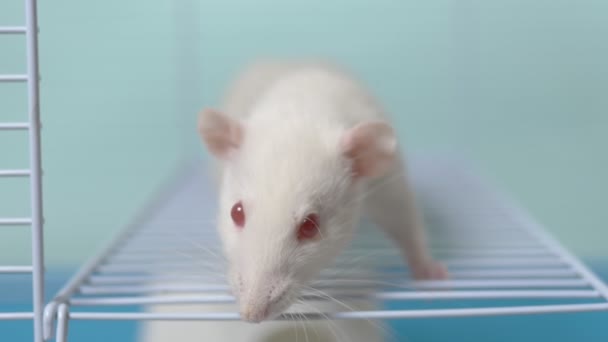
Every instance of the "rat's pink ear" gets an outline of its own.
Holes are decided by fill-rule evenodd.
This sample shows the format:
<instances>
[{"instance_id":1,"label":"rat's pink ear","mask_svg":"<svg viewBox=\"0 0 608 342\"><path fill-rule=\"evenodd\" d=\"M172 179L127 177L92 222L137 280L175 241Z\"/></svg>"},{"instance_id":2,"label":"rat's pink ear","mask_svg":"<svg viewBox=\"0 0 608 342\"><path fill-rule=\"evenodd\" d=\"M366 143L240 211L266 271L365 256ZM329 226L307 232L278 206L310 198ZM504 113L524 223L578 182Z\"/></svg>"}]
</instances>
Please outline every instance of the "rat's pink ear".
<instances>
[{"instance_id":1,"label":"rat's pink ear","mask_svg":"<svg viewBox=\"0 0 608 342\"><path fill-rule=\"evenodd\" d=\"M243 137L243 127L239 121L214 109L206 108L199 113L198 124L198 131L203 141L211 153L217 158L226 159L232 152L240 147Z\"/></svg>"},{"instance_id":2,"label":"rat's pink ear","mask_svg":"<svg viewBox=\"0 0 608 342\"><path fill-rule=\"evenodd\" d=\"M357 177L376 177L380 176L387 171L396 158L397 148L397 143L395 134L393 128L385 122L379 121L370 121L361 123L346 131L340 140L342 152L346 156L352 160L353 174Z\"/></svg>"}]
</instances>

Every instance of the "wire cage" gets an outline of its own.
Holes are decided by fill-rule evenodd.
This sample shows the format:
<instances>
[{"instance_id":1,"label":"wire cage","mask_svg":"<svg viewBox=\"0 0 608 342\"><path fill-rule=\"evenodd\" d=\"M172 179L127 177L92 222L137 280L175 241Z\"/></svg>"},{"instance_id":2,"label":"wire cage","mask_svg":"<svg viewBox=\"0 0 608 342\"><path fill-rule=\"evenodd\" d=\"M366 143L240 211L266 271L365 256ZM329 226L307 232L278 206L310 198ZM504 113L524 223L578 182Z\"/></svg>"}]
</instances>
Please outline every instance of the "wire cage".
<instances>
[{"instance_id":1,"label":"wire cage","mask_svg":"<svg viewBox=\"0 0 608 342\"><path fill-rule=\"evenodd\" d=\"M6 217L0 218L0 226L10 226L31 227L31 265L12 265L0 266L0 276L12 274L26 274L31 275L32 291L32 312L0 312L0 320L33 320L34 342L43 342L42 329L42 317L44 306L44 274L42 185L39 97L38 44L37 4L35 0L24 0L24 8L25 26L0 26L0 35L17 35L24 36L27 54L26 69L25 74L14 74L0 75L0 82L23 82L27 83L28 115L28 120L23 122L0 122L0 134L7 131L22 131L29 136L29 168L21 169L0 170L0 178L18 178L29 177L31 215L27 217Z\"/></svg>"},{"instance_id":2,"label":"wire cage","mask_svg":"<svg viewBox=\"0 0 608 342\"><path fill-rule=\"evenodd\" d=\"M428 307L412 309L382 309L369 311L311 312L287 313L277 319L337 319L341 320L394 319L527 314L608 310L608 288L584 265L520 208L477 175L463 162L439 155L411 157L411 176L428 223L433 254L447 265L452 279L444 281L406 281L408 272L395 248L375 229L365 229L372 223L364 221L351 247L344 252L334 265L320 275L313 287L340 298L364 298L392 302L431 301ZM218 241L210 219L214 213L213 197L203 171L198 166L186 165L128 228L80 270L47 307L45 332L50 336L54 316L58 317L57 341L66 341L68 320L108 320L227 321L240 319L238 312L126 312L107 308L162 304L207 305L233 302L225 280L216 277L212 272L223 267ZM323 300L324 296L313 291L303 294L303 300ZM501 300L500 306L486 304L486 300ZM213 269L204 268L205 263L218 265ZM191 259L198 249L201 260Z\"/></svg>"},{"instance_id":3,"label":"wire cage","mask_svg":"<svg viewBox=\"0 0 608 342\"><path fill-rule=\"evenodd\" d=\"M311 319L361 320L532 314L608 310L608 288L575 256L568 251L539 224L511 200L475 173L467 163L440 155L411 157L410 164L412 183L429 227L432 253L447 265L451 279L443 281L408 281L408 271L392 244L376 229L369 229L371 222L363 221L355 241L312 285L313 290L318 289L341 298L367 298L379 301L405 303L422 300L430 301L429 305L396 308L384 307L373 310L285 313L278 320ZM223 263L215 230L210 222L214 215L215 198L206 174L200 164L189 162L178 165L174 175L116 238L84 265L46 305L43 296L44 283L43 232L41 180L36 0L25 0L26 25L22 27L0 27L0 34L24 35L27 43L27 73L23 75L0 75L0 82L28 82L29 122L0 123L0 131L19 130L29 134L30 167L22 170L0 170L0 177L30 177L32 217L22 218L0 218L0 225L32 226L32 266L0 266L0 274L27 273L32 275L33 312L0 312L0 320L33 320L34 342L41 342L54 338L59 342L67 341L69 323L81 320L180 321L239 321L238 312L157 312L125 311L124 307L164 304L202 304L231 303L235 300L229 293L225 279L217 277L200 262L203 258L221 270ZM303 300L326 300L315 291L303 293ZM487 304L486 300L500 300L501 305ZM200 261L191 258L204 250Z\"/></svg>"}]
</instances>

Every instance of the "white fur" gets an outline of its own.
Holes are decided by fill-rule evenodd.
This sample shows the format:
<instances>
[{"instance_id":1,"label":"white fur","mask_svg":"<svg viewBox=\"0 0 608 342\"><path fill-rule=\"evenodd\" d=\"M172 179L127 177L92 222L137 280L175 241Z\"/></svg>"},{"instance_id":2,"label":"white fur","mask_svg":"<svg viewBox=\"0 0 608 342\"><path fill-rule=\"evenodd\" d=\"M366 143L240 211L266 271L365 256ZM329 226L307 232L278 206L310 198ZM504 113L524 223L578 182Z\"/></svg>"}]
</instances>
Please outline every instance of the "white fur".
<instances>
[{"instance_id":1,"label":"white fur","mask_svg":"<svg viewBox=\"0 0 608 342\"><path fill-rule=\"evenodd\" d=\"M228 160L224 160L218 222L226 253L230 260L232 284L244 315L260 316L269 302L287 293L283 300L270 306L271 313L277 314L287 307L298 292L297 286L311 280L322 268L330 263L350 240L360 212L362 184L353 184L351 174L351 162L343 155L342 142L352 127L363 122L384 119L382 112L365 90L345 74L327 66L294 65L290 68L278 65L266 79L266 87L261 87L257 77L246 76L245 80L256 82L255 86L237 86L236 91L228 95L227 104L245 104L223 108L225 112L237 118L235 125L243 128L244 138L241 145ZM308 243L299 243L295 238L295 230L299 222L310 212L319 213L322 239ZM246 228L241 231L235 228L229 213L232 206L239 201L243 202L247 218ZM249 88L255 92L257 96L250 96Z\"/></svg>"},{"instance_id":2,"label":"white fur","mask_svg":"<svg viewBox=\"0 0 608 342\"><path fill-rule=\"evenodd\" d=\"M264 310L269 310L270 318L288 309L300 292L300 286L306 284L335 259L350 240L361 214L365 212L393 239L416 276L423 278L444 277L444 270L428 256L423 228L407 183L406 173L390 127L381 107L362 84L337 67L321 63L273 63L256 64L242 75L227 94L222 112L230 116L225 123L205 128L205 118L203 113L201 128L203 139L211 134L221 136L221 127L225 127L230 140L214 141L227 149L214 152L220 161L220 187L218 228L230 266L229 278L239 305L230 307L252 321L267 320ZM251 341L275 341L259 339L267 331L292 327L293 323L277 322L255 325L238 322L226 327L225 333L251 336ZM319 213L321 239L302 243L295 240L297 223L311 212ZM386 162L386 156L393 156L393 163L370 169L375 177L356 178L352 171L360 157L366 164ZM243 201L247 223L244 229L237 229L230 216L230 208L238 201ZM161 341L152 337L162 334L177 334L182 328L169 330L168 325L149 323L145 341ZM348 148L354 146L351 139L359 139L361 143L374 143L374 138L378 138L375 146L349 159ZM208 340L208 331L201 328L199 340ZM176 310L176 307L153 307L155 311ZM367 123L376 123L372 128L356 129ZM231 132L242 132L235 141ZM372 341L371 337L358 334L365 341ZM373 307L374 303L367 302L362 306ZM237 341L250 341L238 335ZM227 336L217 340L229 340Z\"/></svg>"},{"instance_id":3,"label":"white fur","mask_svg":"<svg viewBox=\"0 0 608 342\"><path fill-rule=\"evenodd\" d=\"M260 324L253 324L235 321L225 322L189 321L152 321L142 323L139 332L138 341L143 342L286 342L383 342L383 332L385 328L375 323L363 320L339 320L333 321L317 320L315 321L271 321ZM187 313L214 312L234 312L234 305L157 305L148 307L146 311L160 313L174 312ZM332 302L319 302L310 304L315 310L310 310L309 306L294 305L293 310L330 312L344 310L342 306ZM349 300L348 305L355 310L373 310L377 309L371 302L363 301L354 302Z\"/></svg>"}]
</instances>

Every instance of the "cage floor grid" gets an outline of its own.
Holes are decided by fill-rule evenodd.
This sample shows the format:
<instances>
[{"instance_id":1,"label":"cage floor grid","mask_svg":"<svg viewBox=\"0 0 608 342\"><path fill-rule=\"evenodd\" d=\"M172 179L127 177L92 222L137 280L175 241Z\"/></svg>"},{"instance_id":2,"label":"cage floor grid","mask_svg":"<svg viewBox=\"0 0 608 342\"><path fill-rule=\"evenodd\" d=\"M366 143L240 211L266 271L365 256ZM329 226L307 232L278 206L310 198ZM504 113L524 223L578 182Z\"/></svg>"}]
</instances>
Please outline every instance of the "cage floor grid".
<instances>
[{"instance_id":1,"label":"cage floor grid","mask_svg":"<svg viewBox=\"0 0 608 342\"><path fill-rule=\"evenodd\" d=\"M343 252L334 265L323 271L312 287L336 298L362 298L385 302L399 302L404 309L381 309L370 311L345 311L326 313L327 317L335 319L382 319L521 314L608 310L608 289L600 280L524 212L479 177L471 174L463 162L437 156L412 158L409 166L411 179L427 224L433 254L447 265L451 279L443 281L410 281L407 275L408 271L395 247L380 231L364 220L351 247ZM218 304L234 302L224 278L219 275L224 267L213 221L215 214L215 194L200 167L184 169L131 226L103 251L82 268L47 307L45 333L49 337L55 316L59 317L58 335L64 334L68 319L98 320L240 320L237 312L176 312L164 313L142 312L113 312L111 308L161 304ZM313 291L303 293L303 300L324 300L325 296ZM308 319L325 319L324 313L304 312ZM285 314L279 319L295 319L293 314Z\"/></svg>"}]
</instances>

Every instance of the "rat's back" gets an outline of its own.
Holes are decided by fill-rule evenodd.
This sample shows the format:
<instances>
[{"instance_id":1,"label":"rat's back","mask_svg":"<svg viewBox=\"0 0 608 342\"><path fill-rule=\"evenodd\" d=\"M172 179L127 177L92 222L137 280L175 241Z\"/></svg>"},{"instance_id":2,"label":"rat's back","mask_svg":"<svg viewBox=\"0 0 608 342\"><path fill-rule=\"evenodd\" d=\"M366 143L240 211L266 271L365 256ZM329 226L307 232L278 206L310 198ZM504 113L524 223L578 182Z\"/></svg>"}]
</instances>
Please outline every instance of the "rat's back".
<instances>
[{"instance_id":1,"label":"rat's back","mask_svg":"<svg viewBox=\"0 0 608 342\"><path fill-rule=\"evenodd\" d=\"M323 152L340 151L338 162L346 155L356 169L358 176L379 176L369 188L350 196L308 196L325 199L321 209L329 208L340 215L325 236L329 240L332 230L339 238L345 238L348 219L357 216L343 208L352 206L351 198L364 199L367 214L395 242L415 277L424 280L445 278L447 272L428 254L422 222L417 212L413 195L408 186L405 171L397 151L394 166L387 170L384 166L394 152L393 132L387 133L387 124L367 123L351 129L355 125L365 120L383 119L383 111L368 90L350 74L328 63L310 62L270 62L252 64L233 84L225 97L221 115L213 111L201 112L207 120L199 128L204 139L216 156L227 157L231 149L239 148L235 164L247 178L247 189L256 194L284 194L283 189L289 189L289 195L264 198L253 196L270 214L257 217L292 218L298 191L295 184L306 185L305 180L318 185L311 190L321 189L320 183L333 195L341 193L316 180L319 175L326 179L345 178L348 173L339 167L328 167L329 172L308 162L313 161L323 166L331 163L321 163ZM279 320L253 324L240 321L215 322L145 322L142 327L140 341L152 342L172 340L187 341L211 341L280 342L318 338L324 341L381 341L383 332L370 322L359 320L313 321L293 322ZM264 246L264 253L244 253L236 255L246 264L245 269L257 271L261 266L288 266L274 269L291 271L296 262L287 263L291 258L281 258L281 248L267 248L288 240L279 238L278 230L258 230L239 246ZM345 303L321 300L292 305L288 310L312 312L341 312L346 306L357 311L373 311L379 308L372 296L360 299L348 298ZM196 312L239 312L241 308L235 295L235 301L226 304L196 305L153 305L146 307L146 312L159 313ZM312 250L307 266L314 270L326 261L314 257L332 254L341 248L335 248L334 238L330 248ZM242 126L227 118L224 114L243 118L247 125ZM271 295L241 297L264 303ZM227 185L243 183L229 171ZM284 227L260 219L258 227ZM278 278L271 272L265 272L286 284L294 276ZM223 232L234 232L234 224L224 226ZM270 278L252 278L254 280L273 282ZM227 195L227 209L234 204ZM342 201L327 201L326 197L337 198ZM243 319L252 315L249 307ZM260 258L262 254L280 257ZM198 293L193 295L214 295L214 293ZM265 294L263 285L257 293ZM326 323L329 328L322 330Z\"/></svg>"},{"instance_id":2,"label":"rat's back","mask_svg":"<svg viewBox=\"0 0 608 342\"><path fill-rule=\"evenodd\" d=\"M279 145L290 149L287 154L293 157L305 155L319 157L330 150L318 141L331 142L335 135L365 120L384 119L383 109L363 83L356 79L353 74L342 67L326 61L308 60L267 60L253 63L244 68L230 84L222 99L221 110L225 115L236 117L246 122L249 128L245 139L252 143L244 144L247 152L242 154L247 158L257 160L256 164L266 166L276 164L281 153L277 152L272 156L263 156L268 151L277 149ZM210 162L216 185L222 177L223 163ZM298 139L302 134L306 134L306 139ZM308 143L310 138L318 143ZM264 162L265 157L270 158L270 162ZM296 155L293 151L300 151Z\"/></svg>"},{"instance_id":3,"label":"rat's back","mask_svg":"<svg viewBox=\"0 0 608 342\"><path fill-rule=\"evenodd\" d=\"M290 114L311 116L315 119L331 117L346 125L352 125L365 119L378 119L383 116L381 107L367 88L347 70L327 62L312 61L308 62L292 61L265 61L252 64L246 68L232 84L224 98L223 109L225 113L238 117L245 118L256 115L263 115L268 119L279 120ZM268 116L277 116L272 118Z\"/></svg>"}]
</instances>

